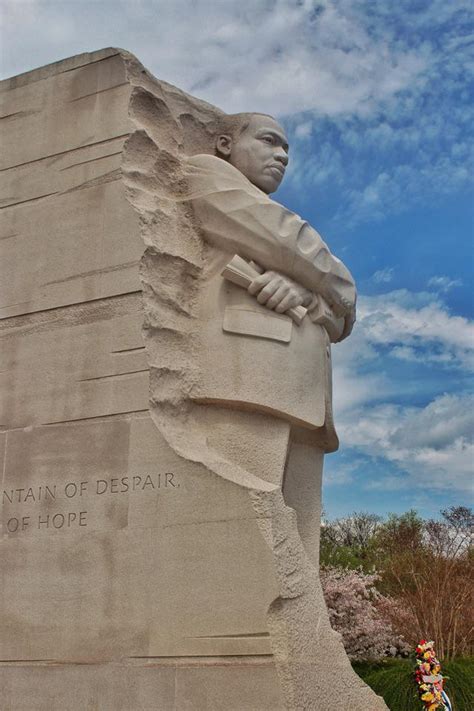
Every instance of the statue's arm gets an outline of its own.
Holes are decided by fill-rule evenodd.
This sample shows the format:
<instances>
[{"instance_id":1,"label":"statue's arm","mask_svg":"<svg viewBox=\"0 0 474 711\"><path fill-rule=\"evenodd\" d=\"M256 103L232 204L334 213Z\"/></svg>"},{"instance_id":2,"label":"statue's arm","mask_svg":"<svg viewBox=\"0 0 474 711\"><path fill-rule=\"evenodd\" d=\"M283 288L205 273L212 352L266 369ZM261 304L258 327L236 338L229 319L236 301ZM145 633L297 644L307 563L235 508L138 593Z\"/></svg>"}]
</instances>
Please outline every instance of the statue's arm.
<instances>
[{"instance_id":1,"label":"statue's arm","mask_svg":"<svg viewBox=\"0 0 474 711\"><path fill-rule=\"evenodd\" d=\"M300 283L307 284L306 279L312 278L314 286L312 290L315 294L321 294L330 306L336 317L345 317L355 310L356 296L356 291L354 279L347 268L337 257L333 256L317 231L304 221L300 220L300 225L296 235L295 256L293 267L294 278Z\"/></svg>"},{"instance_id":2,"label":"statue's arm","mask_svg":"<svg viewBox=\"0 0 474 711\"><path fill-rule=\"evenodd\" d=\"M355 284L350 273L340 260L333 256L316 230L298 216L258 191L251 193L237 184L233 186L228 184L223 190L215 189L193 197L192 202L206 238L216 246L229 253L237 253L244 258L255 261L268 271L272 270L286 275L312 292L323 296L333 309L336 316L346 316L354 308L356 296Z\"/></svg>"}]
</instances>

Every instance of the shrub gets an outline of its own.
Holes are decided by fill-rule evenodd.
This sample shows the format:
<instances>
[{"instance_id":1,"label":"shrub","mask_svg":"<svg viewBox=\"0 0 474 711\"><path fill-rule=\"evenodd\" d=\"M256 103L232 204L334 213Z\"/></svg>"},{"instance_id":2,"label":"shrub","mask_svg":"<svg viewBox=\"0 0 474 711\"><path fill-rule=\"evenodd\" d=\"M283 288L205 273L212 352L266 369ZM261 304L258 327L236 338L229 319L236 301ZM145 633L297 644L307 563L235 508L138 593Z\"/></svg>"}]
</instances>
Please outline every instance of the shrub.
<instances>
[{"instance_id":1,"label":"shrub","mask_svg":"<svg viewBox=\"0 0 474 711\"><path fill-rule=\"evenodd\" d=\"M394 634L391 624L385 615L386 609L396 603L381 595L374 586L379 576L360 571L329 567L321 570L321 580L324 594L329 613L331 624L342 636L346 652L351 659L378 659L387 655L395 655L405 651L405 646L400 637Z\"/></svg>"},{"instance_id":2,"label":"shrub","mask_svg":"<svg viewBox=\"0 0 474 711\"><path fill-rule=\"evenodd\" d=\"M442 511L443 521L420 520L413 512L399 516L393 516L375 533L381 555L376 565L381 574L383 592L397 599L406 612L402 618L397 614L391 617L396 629L410 642L415 644L419 638L434 639L440 656L446 658L472 654L474 647L474 560L471 538L474 525L474 518L470 509L463 507L453 507Z\"/></svg>"},{"instance_id":3,"label":"shrub","mask_svg":"<svg viewBox=\"0 0 474 711\"><path fill-rule=\"evenodd\" d=\"M440 657L447 658L473 655L474 649L474 549L472 542L474 519L472 510L462 505L441 511L441 520L424 520L414 510L400 515L391 515L384 522L377 515L361 512L332 522L324 521L321 532L321 565L345 569L362 570L370 575L376 569L380 576L373 579L382 597L377 597L374 589L370 596L382 619L391 621L393 629L414 647L421 638L434 639ZM333 613L333 623L336 628L346 626L345 621ZM339 607L328 600L329 605L336 613ZM341 628L350 649L353 644ZM368 605L368 615L374 614ZM358 615L354 607L353 615Z\"/></svg>"}]
</instances>

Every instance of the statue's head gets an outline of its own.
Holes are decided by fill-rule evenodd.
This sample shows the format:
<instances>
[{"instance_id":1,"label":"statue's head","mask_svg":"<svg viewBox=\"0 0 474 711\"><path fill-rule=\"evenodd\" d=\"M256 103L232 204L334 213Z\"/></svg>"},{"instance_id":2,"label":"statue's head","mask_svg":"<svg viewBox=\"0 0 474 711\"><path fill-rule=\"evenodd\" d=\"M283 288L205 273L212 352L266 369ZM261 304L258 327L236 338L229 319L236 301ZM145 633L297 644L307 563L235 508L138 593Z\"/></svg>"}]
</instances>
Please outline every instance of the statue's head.
<instances>
[{"instance_id":1,"label":"statue's head","mask_svg":"<svg viewBox=\"0 0 474 711\"><path fill-rule=\"evenodd\" d=\"M220 121L216 143L216 152L218 156L228 161L242 173L255 185L267 194L274 192L282 181L288 160L288 141L284 130L275 119L265 114L251 113L241 113L230 115L225 115Z\"/></svg>"}]
</instances>

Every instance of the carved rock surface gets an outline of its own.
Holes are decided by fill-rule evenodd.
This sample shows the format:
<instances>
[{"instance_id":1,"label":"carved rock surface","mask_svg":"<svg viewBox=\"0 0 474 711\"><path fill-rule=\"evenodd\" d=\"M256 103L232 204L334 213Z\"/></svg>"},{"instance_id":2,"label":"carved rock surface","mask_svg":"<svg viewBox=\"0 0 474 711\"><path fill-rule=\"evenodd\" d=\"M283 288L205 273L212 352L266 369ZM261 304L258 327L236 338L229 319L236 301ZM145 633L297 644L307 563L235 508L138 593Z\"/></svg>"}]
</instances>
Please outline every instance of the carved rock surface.
<instances>
[{"instance_id":1,"label":"carved rock surface","mask_svg":"<svg viewBox=\"0 0 474 711\"><path fill-rule=\"evenodd\" d=\"M132 711L144 709L167 711L277 711L285 709L378 711L387 707L353 674L338 635L330 629L316 568L317 538L291 508L307 485L307 498L319 496L320 474L281 490L290 424L271 415L202 402L197 395L203 354L202 287L209 275L209 254L188 203L182 160L187 155L211 152L219 110L153 78L127 51L108 49L68 59L2 82L2 189L0 337L2 395L0 453L3 466L0 518L2 537L0 669L3 709ZM294 449L295 469L303 471L304 447L304 442Z\"/></svg>"}]
</instances>

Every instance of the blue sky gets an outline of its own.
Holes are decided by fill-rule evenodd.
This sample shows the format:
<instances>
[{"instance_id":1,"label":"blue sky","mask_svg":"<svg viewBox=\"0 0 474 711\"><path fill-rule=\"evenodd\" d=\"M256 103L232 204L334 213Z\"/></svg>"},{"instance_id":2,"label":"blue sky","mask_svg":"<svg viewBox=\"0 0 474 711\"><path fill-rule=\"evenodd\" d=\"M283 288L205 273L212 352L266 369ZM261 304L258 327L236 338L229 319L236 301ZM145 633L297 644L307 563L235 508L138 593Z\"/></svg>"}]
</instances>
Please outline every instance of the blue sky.
<instances>
[{"instance_id":1,"label":"blue sky","mask_svg":"<svg viewBox=\"0 0 474 711\"><path fill-rule=\"evenodd\" d=\"M470 3L463 0L325 0L321 2L288 0L112 0L1 0L2 76L9 76L71 55L115 45L132 51L156 75L228 111L261 111L276 114L290 133L291 159L287 178L275 198L308 219L355 274L359 291L359 319L351 339L333 349L336 422L341 441L340 452L326 458L324 505L329 518L360 510L401 512L413 507L429 517L445 506L472 502L473 422L472 370L473 366L472 281L473 268L472 143L473 108L472 83L474 23Z\"/></svg>"}]
</instances>

